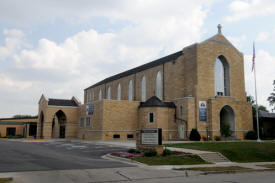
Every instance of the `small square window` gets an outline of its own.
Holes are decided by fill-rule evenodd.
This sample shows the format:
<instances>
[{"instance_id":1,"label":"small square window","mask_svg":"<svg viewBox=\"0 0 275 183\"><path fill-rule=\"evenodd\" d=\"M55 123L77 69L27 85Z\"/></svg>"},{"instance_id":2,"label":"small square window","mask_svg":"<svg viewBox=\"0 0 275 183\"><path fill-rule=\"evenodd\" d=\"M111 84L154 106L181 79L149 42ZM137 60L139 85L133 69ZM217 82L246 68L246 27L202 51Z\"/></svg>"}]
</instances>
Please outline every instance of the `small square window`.
<instances>
[{"instance_id":1,"label":"small square window","mask_svg":"<svg viewBox=\"0 0 275 183\"><path fill-rule=\"evenodd\" d=\"M154 121L154 114L155 113L151 112L149 114L149 123L153 123Z\"/></svg>"},{"instance_id":2,"label":"small square window","mask_svg":"<svg viewBox=\"0 0 275 183\"><path fill-rule=\"evenodd\" d=\"M127 139L133 139L134 138L133 134L127 134Z\"/></svg>"}]
</instances>

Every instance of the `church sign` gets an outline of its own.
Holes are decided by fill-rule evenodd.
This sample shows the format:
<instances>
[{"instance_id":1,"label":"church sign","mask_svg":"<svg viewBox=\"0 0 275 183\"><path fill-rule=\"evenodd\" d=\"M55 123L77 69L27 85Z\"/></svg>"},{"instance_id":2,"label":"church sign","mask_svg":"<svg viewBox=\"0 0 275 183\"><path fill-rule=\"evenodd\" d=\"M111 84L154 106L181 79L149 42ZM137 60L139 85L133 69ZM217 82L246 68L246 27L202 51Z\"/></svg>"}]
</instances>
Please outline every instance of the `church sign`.
<instances>
[{"instance_id":1,"label":"church sign","mask_svg":"<svg viewBox=\"0 0 275 183\"><path fill-rule=\"evenodd\" d=\"M207 121L207 105L206 101L199 101L199 120L202 121Z\"/></svg>"},{"instance_id":2,"label":"church sign","mask_svg":"<svg viewBox=\"0 0 275 183\"><path fill-rule=\"evenodd\" d=\"M161 145L162 143L162 130L160 129L142 129L141 132L141 144L144 145Z\"/></svg>"}]
</instances>

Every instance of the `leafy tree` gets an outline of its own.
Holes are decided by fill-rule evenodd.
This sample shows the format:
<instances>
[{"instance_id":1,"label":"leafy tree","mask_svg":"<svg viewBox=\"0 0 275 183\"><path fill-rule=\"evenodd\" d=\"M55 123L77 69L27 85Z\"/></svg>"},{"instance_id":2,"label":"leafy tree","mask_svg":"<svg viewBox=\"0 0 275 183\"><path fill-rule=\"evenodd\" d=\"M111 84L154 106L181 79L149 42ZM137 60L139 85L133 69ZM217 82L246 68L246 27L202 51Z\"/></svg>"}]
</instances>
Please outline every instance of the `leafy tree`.
<instances>
[{"instance_id":1,"label":"leafy tree","mask_svg":"<svg viewBox=\"0 0 275 183\"><path fill-rule=\"evenodd\" d=\"M273 88L274 86L273 91L270 95L267 100L269 101L270 106L274 106L274 111L275 109L275 79L273 82Z\"/></svg>"},{"instance_id":2,"label":"leafy tree","mask_svg":"<svg viewBox=\"0 0 275 183\"><path fill-rule=\"evenodd\" d=\"M252 111L253 119L256 119L256 104L254 99L253 96L249 95L248 97L247 95L247 102L251 104L252 104ZM258 110L265 111L265 112L269 112L266 107L262 105L258 105Z\"/></svg>"},{"instance_id":3,"label":"leafy tree","mask_svg":"<svg viewBox=\"0 0 275 183\"><path fill-rule=\"evenodd\" d=\"M229 124L225 122L225 123L222 124L221 129L221 135L227 138L228 137L232 135L232 130L230 129L230 125Z\"/></svg>"}]
</instances>

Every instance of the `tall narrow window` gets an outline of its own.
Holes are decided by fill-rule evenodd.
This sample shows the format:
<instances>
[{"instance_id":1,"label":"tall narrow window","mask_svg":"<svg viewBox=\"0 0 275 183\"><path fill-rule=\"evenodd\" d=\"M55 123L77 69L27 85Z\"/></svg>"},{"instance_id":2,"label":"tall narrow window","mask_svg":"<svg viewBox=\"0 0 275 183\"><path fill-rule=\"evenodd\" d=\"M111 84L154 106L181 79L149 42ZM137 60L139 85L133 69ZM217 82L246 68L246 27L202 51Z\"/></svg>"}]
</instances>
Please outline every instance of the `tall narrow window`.
<instances>
[{"instance_id":1,"label":"tall narrow window","mask_svg":"<svg viewBox=\"0 0 275 183\"><path fill-rule=\"evenodd\" d=\"M162 100L163 99L162 88L162 79L161 72L159 71L157 72L156 81L156 91L155 89L156 95L157 97Z\"/></svg>"},{"instance_id":2,"label":"tall narrow window","mask_svg":"<svg viewBox=\"0 0 275 183\"><path fill-rule=\"evenodd\" d=\"M133 87L132 80L129 81L128 90L128 100L131 101L133 100Z\"/></svg>"},{"instance_id":3,"label":"tall narrow window","mask_svg":"<svg viewBox=\"0 0 275 183\"><path fill-rule=\"evenodd\" d=\"M230 84L229 71L229 67L228 63L224 57L223 56L219 56L216 60L214 65L215 81L215 95L222 96L229 96L230 94Z\"/></svg>"},{"instance_id":4,"label":"tall narrow window","mask_svg":"<svg viewBox=\"0 0 275 183\"><path fill-rule=\"evenodd\" d=\"M111 87L109 85L107 93L107 99L109 99L110 101L111 97Z\"/></svg>"},{"instance_id":5,"label":"tall narrow window","mask_svg":"<svg viewBox=\"0 0 275 183\"><path fill-rule=\"evenodd\" d=\"M88 91L86 90L85 94L86 92L86 103L88 103Z\"/></svg>"},{"instance_id":6,"label":"tall narrow window","mask_svg":"<svg viewBox=\"0 0 275 183\"><path fill-rule=\"evenodd\" d=\"M183 119L183 109L182 105L180 105L180 109L179 113L180 119Z\"/></svg>"},{"instance_id":7,"label":"tall narrow window","mask_svg":"<svg viewBox=\"0 0 275 183\"><path fill-rule=\"evenodd\" d=\"M91 91L91 101L95 100L94 99L94 91Z\"/></svg>"},{"instance_id":8,"label":"tall narrow window","mask_svg":"<svg viewBox=\"0 0 275 183\"><path fill-rule=\"evenodd\" d=\"M141 86L141 100L143 103L146 99L146 80L145 76L142 77Z\"/></svg>"},{"instance_id":9,"label":"tall narrow window","mask_svg":"<svg viewBox=\"0 0 275 183\"><path fill-rule=\"evenodd\" d=\"M98 96L98 100L102 100L102 90L100 88Z\"/></svg>"},{"instance_id":10,"label":"tall narrow window","mask_svg":"<svg viewBox=\"0 0 275 183\"><path fill-rule=\"evenodd\" d=\"M117 89L117 100L121 100L121 86L119 82Z\"/></svg>"}]
</instances>

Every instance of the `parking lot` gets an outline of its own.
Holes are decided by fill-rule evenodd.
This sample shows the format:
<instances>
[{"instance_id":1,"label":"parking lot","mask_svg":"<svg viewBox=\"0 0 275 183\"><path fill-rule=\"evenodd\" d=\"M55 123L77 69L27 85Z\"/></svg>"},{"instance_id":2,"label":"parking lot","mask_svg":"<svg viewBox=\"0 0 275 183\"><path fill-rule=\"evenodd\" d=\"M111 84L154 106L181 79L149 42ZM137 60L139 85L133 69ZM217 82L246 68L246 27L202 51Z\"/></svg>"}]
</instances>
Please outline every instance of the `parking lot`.
<instances>
[{"instance_id":1,"label":"parking lot","mask_svg":"<svg viewBox=\"0 0 275 183\"><path fill-rule=\"evenodd\" d=\"M131 166L131 165L103 159L100 157L106 154L117 151L126 151L127 149L111 145L107 145L99 144L95 142L87 142L62 141L36 142L10 141L11 140L0 140L0 172L32 171L47 170L59 170L82 169L107 168L124 167Z\"/></svg>"}]
</instances>

